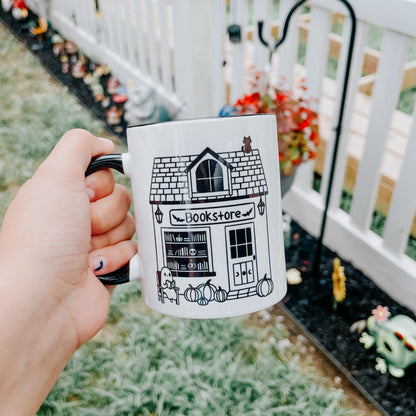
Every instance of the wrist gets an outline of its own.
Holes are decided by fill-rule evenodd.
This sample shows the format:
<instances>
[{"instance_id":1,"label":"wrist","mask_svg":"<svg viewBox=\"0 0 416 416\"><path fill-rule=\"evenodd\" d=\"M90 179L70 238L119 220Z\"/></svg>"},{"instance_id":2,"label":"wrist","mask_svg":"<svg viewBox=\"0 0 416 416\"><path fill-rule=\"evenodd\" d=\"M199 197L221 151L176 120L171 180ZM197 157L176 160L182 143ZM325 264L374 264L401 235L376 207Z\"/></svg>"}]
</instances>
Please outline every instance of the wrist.
<instances>
[{"instance_id":1,"label":"wrist","mask_svg":"<svg viewBox=\"0 0 416 416\"><path fill-rule=\"evenodd\" d=\"M2 302L0 306L0 332L2 339L0 349L2 359L0 363L0 414L34 414L43 401L64 368L67 362L77 347L77 334L68 314L57 302L50 301L42 303L38 302L39 297L34 293L30 294L25 288L19 287L18 278L14 281L0 283L0 290L2 290Z\"/></svg>"}]
</instances>

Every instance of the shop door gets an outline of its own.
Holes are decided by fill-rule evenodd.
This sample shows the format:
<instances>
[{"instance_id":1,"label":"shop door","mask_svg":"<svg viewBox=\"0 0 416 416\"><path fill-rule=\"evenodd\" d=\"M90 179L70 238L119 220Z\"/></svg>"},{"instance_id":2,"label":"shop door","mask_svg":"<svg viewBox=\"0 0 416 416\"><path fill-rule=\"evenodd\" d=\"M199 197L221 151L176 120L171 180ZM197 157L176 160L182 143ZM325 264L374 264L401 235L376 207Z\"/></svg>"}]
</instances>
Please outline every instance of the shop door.
<instances>
[{"instance_id":1,"label":"shop door","mask_svg":"<svg viewBox=\"0 0 416 416\"><path fill-rule=\"evenodd\" d=\"M238 290L256 286L258 279L257 270L254 227L253 223L252 223L235 226L226 227L227 245L227 256L230 286L230 290Z\"/></svg>"}]
</instances>

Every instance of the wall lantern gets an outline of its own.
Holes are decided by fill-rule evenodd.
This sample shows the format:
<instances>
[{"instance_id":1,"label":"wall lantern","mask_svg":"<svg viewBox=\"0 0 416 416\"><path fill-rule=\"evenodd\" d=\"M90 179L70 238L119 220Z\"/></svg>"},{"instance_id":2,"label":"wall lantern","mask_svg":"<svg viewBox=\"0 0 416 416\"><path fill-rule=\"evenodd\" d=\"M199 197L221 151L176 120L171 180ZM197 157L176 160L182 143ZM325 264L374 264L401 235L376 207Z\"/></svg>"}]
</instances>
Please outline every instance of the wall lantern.
<instances>
[{"instance_id":1,"label":"wall lantern","mask_svg":"<svg viewBox=\"0 0 416 416\"><path fill-rule=\"evenodd\" d=\"M257 206L259 213L262 216L264 214L265 210L265 204L262 199L260 195L260 200Z\"/></svg>"},{"instance_id":2,"label":"wall lantern","mask_svg":"<svg viewBox=\"0 0 416 416\"><path fill-rule=\"evenodd\" d=\"M163 219L163 214L161 210L160 209L159 204L156 211L155 210L155 214L156 220L158 224L161 224Z\"/></svg>"}]
</instances>

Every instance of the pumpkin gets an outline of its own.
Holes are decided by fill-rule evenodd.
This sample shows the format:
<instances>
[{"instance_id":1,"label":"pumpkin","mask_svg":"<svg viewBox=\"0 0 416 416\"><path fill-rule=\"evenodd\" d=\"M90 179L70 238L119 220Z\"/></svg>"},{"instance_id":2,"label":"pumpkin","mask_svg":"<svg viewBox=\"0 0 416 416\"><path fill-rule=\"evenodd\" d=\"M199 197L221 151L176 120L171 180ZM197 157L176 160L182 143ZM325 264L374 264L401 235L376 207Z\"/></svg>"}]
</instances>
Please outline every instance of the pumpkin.
<instances>
[{"instance_id":1,"label":"pumpkin","mask_svg":"<svg viewBox=\"0 0 416 416\"><path fill-rule=\"evenodd\" d=\"M267 296L273 291L274 285L272 279L268 278L266 273L263 278L257 284L256 291L258 296L263 297Z\"/></svg>"},{"instance_id":2,"label":"pumpkin","mask_svg":"<svg viewBox=\"0 0 416 416\"><path fill-rule=\"evenodd\" d=\"M217 290L217 288L211 283L211 279L210 278L207 282L198 286L197 289L199 289L203 297L207 299L208 301L209 302L214 300L215 298L215 294Z\"/></svg>"},{"instance_id":3,"label":"pumpkin","mask_svg":"<svg viewBox=\"0 0 416 416\"><path fill-rule=\"evenodd\" d=\"M184 296L187 301L192 302L197 302L200 297L201 297L201 293L199 289L194 287L190 284L189 283L189 287L184 291Z\"/></svg>"},{"instance_id":4,"label":"pumpkin","mask_svg":"<svg viewBox=\"0 0 416 416\"><path fill-rule=\"evenodd\" d=\"M225 290L220 287L222 286L219 286L218 289L215 294L215 300L218 302L224 302L227 300L228 296L228 292Z\"/></svg>"},{"instance_id":5,"label":"pumpkin","mask_svg":"<svg viewBox=\"0 0 416 416\"><path fill-rule=\"evenodd\" d=\"M205 306L209 304L209 303L208 299L203 296L201 297L197 300L197 304L203 306Z\"/></svg>"}]
</instances>

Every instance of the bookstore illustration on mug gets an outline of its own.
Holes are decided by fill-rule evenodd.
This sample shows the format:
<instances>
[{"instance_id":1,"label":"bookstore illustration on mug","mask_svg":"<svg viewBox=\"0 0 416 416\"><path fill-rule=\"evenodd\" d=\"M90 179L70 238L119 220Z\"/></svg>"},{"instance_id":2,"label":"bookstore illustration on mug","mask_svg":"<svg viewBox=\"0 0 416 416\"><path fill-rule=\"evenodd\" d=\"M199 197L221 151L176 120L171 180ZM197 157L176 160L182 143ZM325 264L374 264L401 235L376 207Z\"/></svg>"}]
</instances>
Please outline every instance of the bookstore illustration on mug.
<instances>
[{"instance_id":1,"label":"bookstore illustration on mug","mask_svg":"<svg viewBox=\"0 0 416 416\"><path fill-rule=\"evenodd\" d=\"M251 147L251 137L243 137L241 149L217 153L207 146L200 154L154 158L149 201L152 207L157 265L156 281L159 301L179 304L185 301L203 306L213 302L224 302L254 296L264 297L270 294L274 288L271 272L267 220L267 199L268 189L259 150Z\"/></svg>"}]
</instances>

